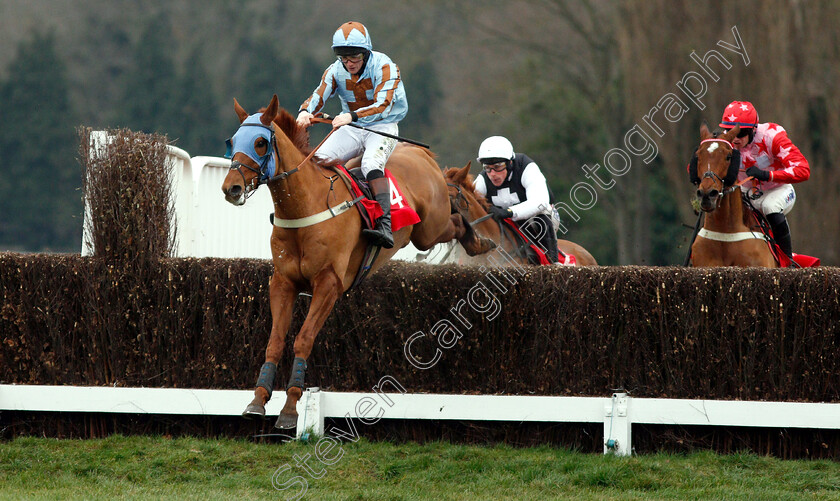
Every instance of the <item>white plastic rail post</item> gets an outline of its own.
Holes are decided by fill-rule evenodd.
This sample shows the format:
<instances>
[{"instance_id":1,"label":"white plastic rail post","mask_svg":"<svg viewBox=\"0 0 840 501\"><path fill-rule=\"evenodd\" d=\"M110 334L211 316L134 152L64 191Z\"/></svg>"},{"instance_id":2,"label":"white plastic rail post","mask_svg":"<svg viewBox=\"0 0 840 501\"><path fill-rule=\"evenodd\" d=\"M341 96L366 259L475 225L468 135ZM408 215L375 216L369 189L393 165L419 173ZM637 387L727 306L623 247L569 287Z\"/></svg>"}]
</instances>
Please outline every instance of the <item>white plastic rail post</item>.
<instances>
[{"instance_id":1,"label":"white plastic rail post","mask_svg":"<svg viewBox=\"0 0 840 501\"><path fill-rule=\"evenodd\" d=\"M298 418L296 430L296 438L299 440L308 440L311 435L318 437L324 436L324 424L325 420L322 411L322 402L323 394L318 387L312 387L306 389L297 405Z\"/></svg>"},{"instance_id":2,"label":"white plastic rail post","mask_svg":"<svg viewBox=\"0 0 840 501\"><path fill-rule=\"evenodd\" d=\"M604 454L610 453L620 456L628 456L632 455L631 432L632 422L630 417L631 399L626 393L614 393L611 399L605 407L604 428Z\"/></svg>"}]
</instances>

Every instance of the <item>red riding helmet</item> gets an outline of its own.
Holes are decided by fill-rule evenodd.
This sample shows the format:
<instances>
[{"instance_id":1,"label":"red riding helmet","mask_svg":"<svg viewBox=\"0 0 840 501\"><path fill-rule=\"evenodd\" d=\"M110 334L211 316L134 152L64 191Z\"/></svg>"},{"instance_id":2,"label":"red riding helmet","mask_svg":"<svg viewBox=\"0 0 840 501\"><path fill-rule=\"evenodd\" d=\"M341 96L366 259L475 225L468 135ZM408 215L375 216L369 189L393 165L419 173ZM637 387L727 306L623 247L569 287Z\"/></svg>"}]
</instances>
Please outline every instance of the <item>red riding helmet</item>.
<instances>
[{"instance_id":1,"label":"red riding helmet","mask_svg":"<svg viewBox=\"0 0 840 501\"><path fill-rule=\"evenodd\" d=\"M752 129L758 125L758 114L752 103L745 101L734 101L725 108L719 127L729 129L739 125L741 129Z\"/></svg>"}]
</instances>

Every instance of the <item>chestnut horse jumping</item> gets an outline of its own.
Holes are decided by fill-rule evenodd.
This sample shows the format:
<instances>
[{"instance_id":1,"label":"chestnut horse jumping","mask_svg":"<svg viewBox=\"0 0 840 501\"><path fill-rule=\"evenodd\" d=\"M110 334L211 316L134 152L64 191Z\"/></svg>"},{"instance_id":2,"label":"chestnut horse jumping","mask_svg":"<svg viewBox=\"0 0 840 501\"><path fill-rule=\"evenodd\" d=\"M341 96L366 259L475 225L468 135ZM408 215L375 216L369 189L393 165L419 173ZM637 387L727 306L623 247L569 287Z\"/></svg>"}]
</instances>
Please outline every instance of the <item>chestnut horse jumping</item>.
<instances>
[{"instance_id":1,"label":"chestnut horse jumping","mask_svg":"<svg viewBox=\"0 0 840 501\"><path fill-rule=\"evenodd\" d=\"M691 248L691 264L698 267L731 266L750 266L774 268L778 265L761 230L754 226L750 213L745 209L740 186L735 183L740 167L740 159L731 142L741 130L738 125L719 137L714 137L704 123L700 129L701 141L696 153L696 170L692 175L699 183L697 193L701 210L706 213L705 222Z\"/></svg>"},{"instance_id":2,"label":"chestnut horse jumping","mask_svg":"<svg viewBox=\"0 0 840 501\"><path fill-rule=\"evenodd\" d=\"M449 195L453 210L462 214L464 218L472 222L485 218L475 225L475 229L483 236L492 240L522 264L529 264L527 256L520 252L512 230L506 225L502 225L493 219L487 218L489 204L486 199L475 191L473 178L469 173L471 162L462 168L448 168L443 172L450 189ZM558 239L557 244L560 251L565 254L574 256L578 265L587 266L593 266L598 264L589 252L581 246L568 240ZM484 256L477 256L472 262L476 264L483 263Z\"/></svg>"},{"instance_id":3,"label":"chestnut horse jumping","mask_svg":"<svg viewBox=\"0 0 840 501\"><path fill-rule=\"evenodd\" d=\"M352 204L354 197L342 181L336 181L336 173L309 160L308 131L297 126L293 117L279 106L276 94L262 113L250 115L234 100L235 109L241 124L231 143L231 168L222 185L226 200L235 205L244 205L247 195L261 184L267 184L274 202L274 225L270 239L273 269L270 285L271 332L253 400L242 414L246 417L265 417L265 404L272 395L277 366L283 352L296 298L300 292L310 292L312 297L308 313L294 343L294 359L286 392L286 402L275 425L279 428L294 428L297 423L296 405L302 394L306 364L316 337L340 295L352 285L366 253L368 242L361 234L361 216ZM397 181L404 201L418 213L420 222L394 232L394 248L381 250L371 267L371 271L381 266L410 241L420 250L427 250L436 244L457 239L470 255L486 252L494 248L491 241L479 239L462 217L451 212L447 185L432 153L425 148L401 145L394 150L386 166Z\"/></svg>"}]
</instances>

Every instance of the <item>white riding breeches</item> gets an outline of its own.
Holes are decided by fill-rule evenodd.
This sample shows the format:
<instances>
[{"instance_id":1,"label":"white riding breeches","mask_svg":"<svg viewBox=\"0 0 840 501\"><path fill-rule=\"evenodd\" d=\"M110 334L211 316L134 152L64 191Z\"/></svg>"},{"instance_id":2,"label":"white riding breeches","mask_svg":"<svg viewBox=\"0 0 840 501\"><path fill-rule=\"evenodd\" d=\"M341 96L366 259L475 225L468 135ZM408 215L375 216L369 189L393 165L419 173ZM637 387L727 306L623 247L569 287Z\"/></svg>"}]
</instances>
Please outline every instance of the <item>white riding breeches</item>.
<instances>
[{"instance_id":1,"label":"white riding breeches","mask_svg":"<svg viewBox=\"0 0 840 501\"><path fill-rule=\"evenodd\" d=\"M765 215L776 213L782 213L786 215L791 211L795 203L796 195L793 186L789 184L785 184L763 192L761 196L752 201L753 206Z\"/></svg>"},{"instance_id":2,"label":"white riding breeches","mask_svg":"<svg viewBox=\"0 0 840 501\"><path fill-rule=\"evenodd\" d=\"M362 173L366 178L371 171L376 170L382 171L387 161L397 144L397 140L371 132L371 130L379 131L393 135L397 135L399 131L397 123L375 124L365 127L370 130L363 130L347 125L341 127L333 133L315 153L315 157L321 160L337 160L343 163L363 153L361 164Z\"/></svg>"}]
</instances>

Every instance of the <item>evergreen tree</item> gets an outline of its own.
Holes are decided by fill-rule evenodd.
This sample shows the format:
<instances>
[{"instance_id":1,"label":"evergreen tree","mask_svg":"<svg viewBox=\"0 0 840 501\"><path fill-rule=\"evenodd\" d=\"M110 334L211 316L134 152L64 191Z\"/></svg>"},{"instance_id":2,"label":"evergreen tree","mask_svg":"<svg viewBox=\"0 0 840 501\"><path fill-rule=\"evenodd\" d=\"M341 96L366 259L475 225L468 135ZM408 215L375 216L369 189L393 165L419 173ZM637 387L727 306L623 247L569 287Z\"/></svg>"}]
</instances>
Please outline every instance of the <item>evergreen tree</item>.
<instances>
[{"instance_id":1,"label":"evergreen tree","mask_svg":"<svg viewBox=\"0 0 840 501\"><path fill-rule=\"evenodd\" d=\"M76 120L68 99L69 86L64 64L57 54L55 36L51 33L46 35L35 33L30 39L20 44L7 72L8 79L0 84L0 152L5 173L0 179L0 210L4 215L0 223L0 248L33 251L51 250L62 251L79 251L82 230L81 176L76 153Z\"/></svg>"},{"instance_id":2,"label":"evergreen tree","mask_svg":"<svg viewBox=\"0 0 840 501\"><path fill-rule=\"evenodd\" d=\"M401 133L408 137L414 138L421 141L431 135L434 124L433 112L438 106L443 94L434 64L429 59L425 59L408 71L401 71L401 76L405 87L409 105L409 111L405 119L400 125Z\"/></svg>"},{"instance_id":3,"label":"evergreen tree","mask_svg":"<svg viewBox=\"0 0 840 501\"><path fill-rule=\"evenodd\" d=\"M178 83L176 76L175 65L172 55L172 27L166 15L161 14L149 20L134 50L132 64L124 75L123 97L117 108L117 121L120 125L136 131L153 132L168 134L170 129L176 122L177 106L175 97Z\"/></svg>"},{"instance_id":4,"label":"evergreen tree","mask_svg":"<svg viewBox=\"0 0 840 501\"><path fill-rule=\"evenodd\" d=\"M217 97L211 85L212 81L200 56L200 52L196 50L191 54L179 76L173 103L175 110L172 117L173 122L168 132L169 137L173 139L175 145L185 150L192 156L203 155L220 156L224 154L224 140L230 133L218 114Z\"/></svg>"},{"instance_id":5,"label":"evergreen tree","mask_svg":"<svg viewBox=\"0 0 840 501\"><path fill-rule=\"evenodd\" d=\"M284 84L282 76L290 74L290 64L280 56L273 42L265 38L255 39L245 38L241 40L240 49L236 51L239 56L236 61L236 67L231 70L239 77L233 80L232 94L243 107L250 113L268 104L273 94L277 93L282 107L289 108L291 101L284 91Z\"/></svg>"}]
</instances>

